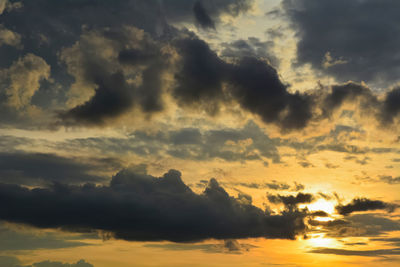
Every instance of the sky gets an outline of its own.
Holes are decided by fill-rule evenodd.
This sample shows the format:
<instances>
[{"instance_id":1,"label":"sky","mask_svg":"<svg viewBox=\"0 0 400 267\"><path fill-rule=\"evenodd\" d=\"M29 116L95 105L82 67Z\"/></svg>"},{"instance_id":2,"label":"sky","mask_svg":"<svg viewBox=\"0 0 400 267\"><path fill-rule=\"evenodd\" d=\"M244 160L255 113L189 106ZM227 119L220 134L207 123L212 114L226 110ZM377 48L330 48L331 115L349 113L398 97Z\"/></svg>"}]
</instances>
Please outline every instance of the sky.
<instances>
[{"instance_id":1,"label":"sky","mask_svg":"<svg viewBox=\"0 0 400 267\"><path fill-rule=\"evenodd\" d=\"M400 266L400 49L400 2L392 0L98 0L0 0L0 267L28 267L233 266Z\"/></svg>"}]
</instances>

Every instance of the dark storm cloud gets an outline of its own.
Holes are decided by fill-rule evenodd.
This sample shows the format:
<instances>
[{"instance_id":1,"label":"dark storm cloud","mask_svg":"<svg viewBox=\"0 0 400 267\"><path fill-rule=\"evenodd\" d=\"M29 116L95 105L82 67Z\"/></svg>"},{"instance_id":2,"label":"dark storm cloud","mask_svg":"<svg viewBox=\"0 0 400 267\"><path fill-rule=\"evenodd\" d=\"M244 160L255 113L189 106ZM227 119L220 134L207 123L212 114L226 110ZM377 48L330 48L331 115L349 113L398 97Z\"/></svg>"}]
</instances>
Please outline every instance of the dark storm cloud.
<instances>
[{"instance_id":1,"label":"dark storm cloud","mask_svg":"<svg viewBox=\"0 0 400 267\"><path fill-rule=\"evenodd\" d=\"M279 66L279 59L273 54L272 49L275 44L271 41L262 41L258 38L254 37L250 37L246 40L242 39L234 41L230 43L222 43L223 50L221 52L222 57L234 58L249 57L254 57L267 59L271 64L272 66L277 67Z\"/></svg>"},{"instance_id":2,"label":"dark storm cloud","mask_svg":"<svg viewBox=\"0 0 400 267\"><path fill-rule=\"evenodd\" d=\"M400 111L400 88L395 88L386 94L386 97L383 103L383 106L381 114L384 123L393 123L394 118L397 117Z\"/></svg>"},{"instance_id":3,"label":"dark storm cloud","mask_svg":"<svg viewBox=\"0 0 400 267\"><path fill-rule=\"evenodd\" d=\"M157 43L152 37L136 28L123 27L119 29L107 29L84 33L81 37L80 41L70 48L64 49L61 55L62 60L66 62L69 72L80 68L80 72L73 72L74 79L84 84L95 84L94 96L84 103L60 114L61 119L67 124L102 125L110 119L116 118L137 106L145 113L153 113L163 109L163 103L161 96L163 80L162 76L167 65L168 55L161 52L162 45ZM116 55L108 57L102 56L105 50L110 50ZM140 76L141 84L129 82L133 79L137 80ZM102 41L91 41L97 37ZM78 64L74 58L79 58Z\"/></svg>"},{"instance_id":4,"label":"dark storm cloud","mask_svg":"<svg viewBox=\"0 0 400 267\"><path fill-rule=\"evenodd\" d=\"M79 37L82 32L82 26L97 29L106 27L117 28L123 25L130 25L144 30L154 36L160 35L169 29L168 22L192 22L195 16L193 9L197 0L117 0L112 2L103 0L67 0L60 2L55 2L51 0L39 0L34 3L28 0L22 0L20 9L3 13L0 22L7 28L11 28L23 36L24 52L36 52L46 58L51 57L50 62L54 63L56 59L56 53L60 48L72 45ZM202 4L212 17L216 19L222 14L233 16L249 11L253 5L254 0L219 0L215 1L203 0ZM14 55L19 51L11 50ZM5 50L2 52L11 52Z\"/></svg>"},{"instance_id":5,"label":"dark storm cloud","mask_svg":"<svg viewBox=\"0 0 400 267\"><path fill-rule=\"evenodd\" d=\"M179 103L186 105L191 105L197 103L203 103L207 106L213 106L211 111L216 109L216 107L223 98L222 83L226 78L228 65L213 51L210 48L206 42L195 37L193 38L187 38L178 40L175 45L182 59L180 70L178 72L175 76L177 84L173 91L173 96L177 99Z\"/></svg>"},{"instance_id":6,"label":"dark storm cloud","mask_svg":"<svg viewBox=\"0 0 400 267\"><path fill-rule=\"evenodd\" d=\"M63 59L60 65L60 57L65 49L75 46L81 42L81 36L88 32L108 29L104 36L112 40L115 33L126 27L133 27L143 30L150 36L158 41L170 39L179 31L167 23L192 22L195 17L205 25L207 19L218 20L220 15L236 16L251 9L253 5L253 0L225 0L211 1L205 0L201 2L191 1L167 0L163 1L153 0L119 0L111 2L102 0L68 0L56 3L50 0L41 0L34 2L21 0L17 10L14 4L8 2L2 9L6 10L0 18L0 23L5 30L11 27L13 34L18 37L19 46L0 46L0 55L2 59L0 67L6 68L13 64L22 55L33 54L51 67L51 79L37 87L32 102L39 107L53 110L63 108L68 99L68 88L82 78L71 72L72 67ZM93 52L93 47L86 47L80 46L81 52L85 54L83 79L85 83L93 83L96 88L95 96L85 103L81 103L73 109L61 113L61 118L66 120L65 124L82 124L95 125L104 124L106 120L117 117L127 111L136 104L145 112L151 113L162 110L163 104L160 97L162 81L160 77L166 67L159 54L152 52L150 56L142 53L152 51L150 46L137 50L130 48L126 51L119 50L121 63L138 64L150 58L142 72L143 83L139 88L135 88L126 81L132 78L112 63L97 60L104 56L104 51ZM2 108L3 112L12 124L20 123L27 124L18 115ZM124 46L128 40L119 40ZM94 113L98 114L98 118L94 118ZM41 118L45 121L50 118ZM0 101L2 96L0 91Z\"/></svg>"},{"instance_id":7,"label":"dark storm cloud","mask_svg":"<svg viewBox=\"0 0 400 267\"><path fill-rule=\"evenodd\" d=\"M296 209L286 210L277 215L272 215L258 208L247 202L240 201L228 195L215 179L211 179L207 187L202 194L198 195L191 191L182 181L178 171L172 170L160 178L142 174L135 174L128 170L123 170L114 176L109 186L97 186L87 184L83 186L70 186L58 184L50 188L27 189L16 185L0 184L0 202L5 204L0 206L0 219L7 221L27 224L41 228L60 228L72 231L93 230L100 230L112 233L115 238L146 241L166 240L178 242L202 240L210 238L221 239L258 237L294 239L298 234L302 234L306 229L304 222L305 213Z\"/></svg>"},{"instance_id":8,"label":"dark storm cloud","mask_svg":"<svg viewBox=\"0 0 400 267\"><path fill-rule=\"evenodd\" d=\"M274 195L268 194L267 197L270 203L279 204L281 203L288 207L294 207L300 204L310 203L315 200L314 196L308 193L299 193L295 196L291 195L286 196L280 195Z\"/></svg>"},{"instance_id":9,"label":"dark storm cloud","mask_svg":"<svg viewBox=\"0 0 400 267\"><path fill-rule=\"evenodd\" d=\"M162 10L166 17L169 22L173 23L177 21L195 22L196 20L198 23L205 22L211 22L203 16L208 17L214 24L219 21L219 17L222 15L227 15L232 17L236 17L241 14L250 11L253 7L255 0L163 0L161 3ZM198 9L199 2L203 10L202 11L196 10L196 5ZM199 17L199 13L197 12L202 12L200 19Z\"/></svg>"},{"instance_id":10,"label":"dark storm cloud","mask_svg":"<svg viewBox=\"0 0 400 267\"><path fill-rule=\"evenodd\" d=\"M338 85L334 85L331 87L331 91L325 98L323 102L323 111L326 116L328 116L334 111L338 108L342 106L346 101L353 102L360 99L360 107L364 109L370 108L378 105L378 101L376 97L368 87L364 85L352 82L348 82L343 84Z\"/></svg>"},{"instance_id":11,"label":"dark storm cloud","mask_svg":"<svg viewBox=\"0 0 400 267\"><path fill-rule=\"evenodd\" d=\"M70 123L76 123L99 124L103 124L106 119L116 117L122 114L133 106L133 87L127 84L123 72L117 72L110 75L100 76L96 83L98 87L95 92L95 96L83 104L79 105L60 115L61 118L68 123L69 121L74 120Z\"/></svg>"},{"instance_id":12,"label":"dark storm cloud","mask_svg":"<svg viewBox=\"0 0 400 267\"><path fill-rule=\"evenodd\" d=\"M227 85L228 95L238 102L242 108L261 117L262 120L267 123L276 123L282 128L288 130L303 128L312 117L312 98L308 95L297 93L289 93L285 84L283 84L276 70L263 60L252 57L243 57L239 59L234 63L228 63L222 60L215 52L211 50L207 43L195 37L190 37L179 41L176 46L182 57L182 67L181 71L177 76L178 86L174 91L174 96L183 103L187 104L194 103L205 104L208 108L212 104L212 111L218 109L219 100L223 100L224 96L223 85Z\"/></svg>"},{"instance_id":13,"label":"dark storm cloud","mask_svg":"<svg viewBox=\"0 0 400 267\"><path fill-rule=\"evenodd\" d=\"M276 70L264 61L249 57L245 57L240 60L238 64L233 65L230 74L230 81L232 88L232 94L237 101L241 104L242 108L260 116L265 123L275 123L287 130L303 128L312 117L312 100L308 95L304 95L297 92L292 94L287 91L287 87L282 83Z\"/></svg>"},{"instance_id":14,"label":"dark storm cloud","mask_svg":"<svg viewBox=\"0 0 400 267\"><path fill-rule=\"evenodd\" d=\"M242 108L261 117L264 122L278 124L282 129L289 130L303 128L312 117L312 97L306 94L290 93L281 81L277 71L264 60L253 57L241 57L234 63L228 63L218 56L205 41L199 39L192 33L184 31L177 33L178 37L173 40L172 47L178 52L180 59L177 64L172 94L179 104L185 107L192 106L198 106L213 114L217 113L221 104L236 100ZM148 35L144 35L141 39L129 40L129 35L123 31L107 30L99 34L104 38L115 43L116 49L121 49L126 43L141 46L140 50L135 49L121 50L118 57L120 64L106 61L93 57L92 53L83 53L83 74L82 78L85 82L97 84L94 96L86 102L60 115L68 123L72 118L72 123L92 124L96 125L103 124L107 119L117 117L131 109L135 104L139 104L143 111L149 113L162 110L161 88L163 83L161 79L162 72L172 67L166 62L167 55L161 52L165 44L158 43ZM121 64L137 67L146 63L147 68L142 72L142 85L138 87L127 82L128 78L122 69L118 71L113 70ZM91 49L82 45L81 49ZM73 54L66 57L72 58Z\"/></svg>"},{"instance_id":15,"label":"dark storm cloud","mask_svg":"<svg viewBox=\"0 0 400 267\"><path fill-rule=\"evenodd\" d=\"M78 184L89 182L97 183L104 182L106 178L101 175L90 174L92 173L96 173L101 170L105 170L108 168L113 168L113 161L112 159L104 160L98 159L90 162L90 159L86 159L86 163L78 159L70 159L52 154L38 153L28 153L18 152L12 153L0 152L0 182L25 185L41 185L54 182ZM119 167L118 165L114 167Z\"/></svg>"},{"instance_id":16,"label":"dark storm cloud","mask_svg":"<svg viewBox=\"0 0 400 267\"><path fill-rule=\"evenodd\" d=\"M22 50L0 50L4 55L4 68L22 60L21 55L36 54L30 56L43 63L42 73L37 78L40 82L32 95L25 96L24 100L45 109L58 110L60 121L54 124L94 126L103 125L137 108L148 116L165 109L164 93L170 93L180 106L201 108L212 114L216 114L220 106L238 102L241 108L258 116L266 123L275 123L284 131L304 128L315 116L315 109L322 109L325 118L347 101L358 101L362 108L377 108L379 120L391 123L398 114L396 89L390 92L382 102L364 85L350 82L345 84L332 86L330 93L296 93L283 82L275 68L279 64L270 51L273 44L253 37L224 44L220 55L211 49L207 43L188 30L175 28L168 23L190 21L189 17L196 18L201 25L211 27L221 14L235 16L251 9L253 2L248 0L188 1L144 1L120 0L112 2L89 0L68 0L58 4L48 0L40 0L34 4L29 1L22 1L23 7L3 14L1 18L5 28L11 28L21 35ZM5 110L7 120L12 124L18 116ZM173 75L175 81L165 80L164 74ZM73 94L87 96L77 100L73 98ZM45 100L51 93L52 101ZM60 88L53 91L49 88ZM78 94L78 88L83 92Z\"/></svg>"},{"instance_id":17,"label":"dark storm cloud","mask_svg":"<svg viewBox=\"0 0 400 267\"><path fill-rule=\"evenodd\" d=\"M340 205L336 206L336 209L339 214L344 215L348 215L354 212L364 211L379 210L386 210L389 212L393 212L398 206L394 204L388 203L382 201L376 200L372 200L365 198L355 198L349 204L345 205Z\"/></svg>"},{"instance_id":18,"label":"dark storm cloud","mask_svg":"<svg viewBox=\"0 0 400 267\"><path fill-rule=\"evenodd\" d=\"M282 4L283 8L299 38L297 46L297 60L299 64L309 63L317 70L333 75L341 81L351 80L372 82L381 85L389 85L398 80L398 74L400 66L400 59L398 49L400 42L398 25L400 21L397 11L400 7L400 2L391 0L382 0L350 1L342 0L333 1L327 0L284 0Z\"/></svg>"},{"instance_id":19,"label":"dark storm cloud","mask_svg":"<svg viewBox=\"0 0 400 267\"><path fill-rule=\"evenodd\" d=\"M75 79L66 72L65 65L59 63L59 55L62 49L73 45L84 31L105 28L120 28L125 25L133 25L150 33L156 35L163 33L169 28L160 12L158 1L154 0L118 0L113 2L101 0L70 0L55 2L50 0L28 1L23 0L19 9L1 15L0 23L6 27L10 27L21 36L21 49L5 47L0 47L1 67L8 67L22 55L33 54L42 59L51 66L51 75L53 79L50 85L43 84L36 92L35 102L39 107L49 108L50 103L54 102L60 105L66 101L66 92ZM62 90L50 90L56 87Z\"/></svg>"},{"instance_id":20,"label":"dark storm cloud","mask_svg":"<svg viewBox=\"0 0 400 267\"><path fill-rule=\"evenodd\" d=\"M206 28L215 29L215 24L214 22L208 14L203 5L201 1L196 1L194 5L193 10L195 17L196 20L201 27Z\"/></svg>"},{"instance_id":21,"label":"dark storm cloud","mask_svg":"<svg viewBox=\"0 0 400 267\"><path fill-rule=\"evenodd\" d=\"M0 50L0 54L3 60L0 64L9 65L18 54L34 53L48 61L56 72L62 71L62 67L57 65L57 54L62 47L68 47L78 40L83 28L98 29L107 27L112 28L118 28L124 25L130 25L144 30L153 36L159 36L169 31L169 22L194 22L194 15L193 9L197 0L117 0L112 2L103 0L67 0L60 2L55 2L51 0L41 0L33 2L28 0L22 0L19 8L3 13L0 19L0 23L7 29L11 29L22 36L23 50L7 48ZM253 5L254 0L219 0L215 1L203 0L202 4L214 20L223 14L234 16L249 11ZM57 78L68 79L65 75L57 73Z\"/></svg>"}]
</instances>

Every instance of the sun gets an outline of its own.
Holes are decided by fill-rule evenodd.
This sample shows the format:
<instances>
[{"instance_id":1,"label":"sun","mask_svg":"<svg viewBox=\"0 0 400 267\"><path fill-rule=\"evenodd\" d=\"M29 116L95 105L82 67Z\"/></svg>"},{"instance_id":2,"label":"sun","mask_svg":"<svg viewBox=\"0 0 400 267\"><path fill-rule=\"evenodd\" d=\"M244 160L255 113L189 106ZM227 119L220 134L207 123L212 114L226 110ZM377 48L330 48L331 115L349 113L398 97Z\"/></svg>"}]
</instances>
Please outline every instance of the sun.
<instances>
[{"instance_id":1,"label":"sun","mask_svg":"<svg viewBox=\"0 0 400 267\"><path fill-rule=\"evenodd\" d=\"M335 205L331 202L328 201L324 199L320 199L315 202L307 205L305 206L311 211L323 211L329 214L333 214L335 210Z\"/></svg>"}]
</instances>

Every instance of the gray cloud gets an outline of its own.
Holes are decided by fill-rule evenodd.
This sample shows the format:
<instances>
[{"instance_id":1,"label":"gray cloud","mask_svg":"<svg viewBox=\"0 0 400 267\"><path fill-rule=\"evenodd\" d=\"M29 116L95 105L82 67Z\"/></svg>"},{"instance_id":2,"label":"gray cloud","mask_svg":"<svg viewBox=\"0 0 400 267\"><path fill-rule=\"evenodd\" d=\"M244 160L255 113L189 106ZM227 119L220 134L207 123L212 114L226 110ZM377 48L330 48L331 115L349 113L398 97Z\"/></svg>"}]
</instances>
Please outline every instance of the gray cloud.
<instances>
[{"instance_id":1,"label":"gray cloud","mask_svg":"<svg viewBox=\"0 0 400 267\"><path fill-rule=\"evenodd\" d=\"M70 263L66 263L51 261L46 261L34 263L31 265L22 265L20 261L15 257L7 256L0 256L0 263L2 267L94 267L93 265L89 263L84 260L79 260L78 262L69 264Z\"/></svg>"},{"instance_id":2,"label":"gray cloud","mask_svg":"<svg viewBox=\"0 0 400 267\"><path fill-rule=\"evenodd\" d=\"M327 236L335 238L342 237L375 237L388 234L389 232L398 231L400 230L400 223L397 219L385 217L380 214L353 214L355 215L350 215L343 219L336 219L332 221L320 221L311 219L307 222L312 226L321 226L323 231Z\"/></svg>"},{"instance_id":3,"label":"gray cloud","mask_svg":"<svg viewBox=\"0 0 400 267\"><path fill-rule=\"evenodd\" d=\"M193 10L195 17L196 20L201 27L206 28L215 29L215 24L211 17L208 14L203 5L201 1L196 1L194 5Z\"/></svg>"},{"instance_id":4,"label":"gray cloud","mask_svg":"<svg viewBox=\"0 0 400 267\"><path fill-rule=\"evenodd\" d=\"M5 183L28 185L42 185L56 182L74 184L80 184L89 182L96 183L103 183L106 179L102 173L109 171L114 168L118 168L121 166L111 159L85 159L83 162L82 159L66 158L52 154L38 153L26 153L20 152L10 153L2 152L0 155L0 182Z\"/></svg>"},{"instance_id":5,"label":"gray cloud","mask_svg":"<svg viewBox=\"0 0 400 267\"><path fill-rule=\"evenodd\" d=\"M28 250L51 249L69 248L74 247L87 246L90 244L79 241L77 237L70 239L67 237L60 237L53 233L44 233L36 234L28 230L20 231L15 227L8 227L2 223L0 223L0 237L2 241L0 244L0 251L13 251Z\"/></svg>"},{"instance_id":6,"label":"gray cloud","mask_svg":"<svg viewBox=\"0 0 400 267\"><path fill-rule=\"evenodd\" d=\"M78 124L99 125L126 112L134 106L138 106L145 112L151 113L162 110L163 104L160 96L163 83L161 77L165 68L164 55L160 55L160 47L155 43L163 44L175 37L178 30L168 24L185 21L191 23L196 14L199 20L199 12L193 12L193 8L198 6L197 1L119 0L113 2L89 0L65 1L56 4L48 0L40 0L34 4L30 1L13 2L5 1L0 8L2 13L1 22L0 41L9 45L0 47L0 55L3 59L0 66L5 70L23 56L34 54L45 62L52 72L52 80L37 86L31 85L24 95L23 104L32 99L32 91L37 95L34 100L35 104L52 114L56 110L68 108L68 112L61 112L61 118L66 120L65 124ZM200 6L210 14L209 18L217 21L220 15L236 16L251 9L253 5L253 0L239 0L231 1L223 0L213 1L203 0ZM113 55L108 59L104 51L111 48L100 44L97 35L88 37L93 41L91 46L81 37L92 32L102 33L104 42L114 41L112 49L120 54L121 66L115 63L117 58ZM152 48L152 55L143 70L143 63L132 57L133 53L149 53ZM151 45L149 40L145 49L137 42L129 46L133 39L143 35L140 30L145 30L145 40L156 39ZM135 27L140 31L127 33L132 39L121 38L124 27ZM134 86L132 82L133 67L136 71L135 76L143 78L142 84ZM18 114L8 121L15 125L24 124ZM83 97L84 103L71 98L78 90ZM76 53L67 55L65 51L75 50ZM95 93L93 98L86 100L84 96L91 95ZM49 78L48 70L44 78ZM14 92L12 99L17 100ZM17 107L22 105L14 101ZM80 61L74 66L73 61ZM94 113L98 113L98 117L94 117ZM19 7L18 11L12 10ZM114 44L119 43L119 47ZM127 69L131 69L129 74Z\"/></svg>"},{"instance_id":7,"label":"gray cloud","mask_svg":"<svg viewBox=\"0 0 400 267\"><path fill-rule=\"evenodd\" d=\"M283 129L290 130L303 128L312 117L312 98L305 94L295 93L291 93L287 90L287 86L283 84L276 70L265 61L252 57L245 57L239 58L235 64L228 63L219 58L216 53L209 48L208 44L203 41L196 38L187 38L179 41L177 47L183 59L181 71L178 76L178 86L174 92L174 96L178 98L183 104L194 103L206 104L207 108L211 105L213 111L218 109L218 105L225 97L222 85L227 84L230 96L240 104L242 108L261 117L265 123L276 123Z\"/></svg>"},{"instance_id":8,"label":"gray cloud","mask_svg":"<svg viewBox=\"0 0 400 267\"><path fill-rule=\"evenodd\" d=\"M289 195L288 196L278 195L267 194L267 197L270 203L279 204L281 203L285 205L286 207L293 208L300 204L310 203L314 201L315 199L313 195L308 193L299 193L295 196Z\"/></svg>"},{"instance_id":9,"label":"gray cloud","mask_svg":"<svg viewBox=\"0 0 400 267\"><path fill-rule=\"evenodd\" d=\"M145 244L144 247L157 248L161 248L165 250L179 251L198 250L202 251L206 253L219 253L236 254L240 254L248 251L257 246L244 243L240 243L233 239L223 240L223 243L209 244L195 244L191 243L187 244L174 243L166 244Z\"/></svg>"},{"instance_id":10,"label":"gray cloud","mask_svg":"<svg viewBox=\"0 0 400 267\"><path fill-rule=\"evenodd\" d=\"M400 177L387 176L381 175L383 176L379 176L379 180L386 183L391 184L400 184Z\"/></svg>"},{"instance_id":11,"label":"gray cloud","mask_svg":"<svg viewBox=\"0 0 400 267\"><path fill-rule=\"evenodd\" d=\"M365 110L373 108L373 107L378 105L378 101L376 97L370 89L365 85L352 82L348 82L343 84L334 85L331 87L331 91L324 99L322 104L323 106L323 111L325 116L329 116L334 111L340 107L346 102L354 102L359 101L359 107Z\"/></svg>"},{"instance_id":12,"label":"gray cloud","mask_svg":"<svg viewBox=\"0 0 400 267\"><path fill-rule=\"evenodd\" d=\"M336 206L336 209L339 214L343 215L347 215L354 212L364 211L377 210L386 210L389 212L393 212L397 207L397 205L377 200L372 200L365 198L355 198L349 204Z\"/></svg>"},{"instance_id":13,"label":"gray cloud","mask_svg":"<svg viewBox=\"0 0 400 267\"><path fill-rule=\"evenodd\" d=\"M310 253L329 254L348 256L365 256L372 257L381 256L396 255L400 255L400 248L387 249L373 250L348 250L344 249L326 248L318 248L309 251Z\"/></svg>"},{"instance_id":14,"label":"gray cloud","mask_svg":"<svg viewBox=\"0 0 400 267\"><path fill-rule=\"evenodd\" d=\"M286 183L275 181L277 180L272 180L272 181L264 183L237 183L237 185L238 185L249 188L258 189L267 189L281 191L289 190L290 191L299 191L304 190L305 186L296 182L292 186Z\"/></svg>"},{"instance_id":15,"label":"gray cloud","mask_svg":"<svg viewBox=\"0 0 400 267\"><path fill-rule=\"evenodd\" d=\"M398 2L390 0L379 1L373 0L348 2L344 0L333 1L325 0L320 1L294 0L284 0L282 4L285 13L290 20L300 40L297 45L297 60L299 64L309 63L317 70L333 75L341 81L353 80L358 81L366 81L385 86L398 80L399 62L398 47L400 42L398 25L399 19L396 10L400 7ZM330 59L327 65L327 58Z\"/></svg>"},{"instance_id":16,"label":"gray cloud","mask_svg":"<svg viewBox=\"0 0 400 267\"><path fill-rule=\"evenodd\" d=\"M279 66L279 59L273 54L272 49L274 45L273 41L262 41L258 38L254 37L250 37L246 40L242 39L234 41L230 43L221 43L222 48L221 55L223 57L233 58L250 57L264 58L270 62L272 66L277 67Z\"/></svg>"},{"instance_id":17,"label":"gray cloud","mask_svg":"<svg viewBox=\"0 0 400 267\"><path fill-rule=\"evenodd\" d=\"M250 120L243 128L237 129L230 128L212 129L203 131L193 128L185 128L174 130L168 130L168 128L155 132L135 131L130 134L128 138L121 139L117 138L98 138L76 139L56 144L56 147L75 151L81 147L88 147L98 152L106 155L116 153L120 154L133 153L140 156L145 156L152 155L155 157L163 157L167 155L179 158L204 161L216 159L222 159L226 161L240 161L271 160L275 163L281 162L277 147L279 140L270 138L259 126Z\"/></svg>"},{"instance_id":18,"label":"gray cloud","mask_svg":"<svg viewBox=\"0 0 400 267\"><path fill-rule=\"evenodd\" d=\"M133 173L128 170L123 170L114 176L109 186L96 186L88 184L81 186L70 186L58 184L50 188L27 189L16 185L0 184L0 198L5 205L0 205L0 219L12 222L24 223L42 228L62 228L70 231L99 230L112 233L114 237L129 240L153 241L160 240L166 240L178 242L189 241L194 241L211 238L223 239L257 237L294 239L298 234L302 234L306 229L304 222L305 213L301 212L296 209L286 210L277 215L272 215L258 208L247 202L240 201L228 195L215 179L211 179L207 187L202 194L198 195L192 192L182 181L178 171L171 170L162 177L158 178L147 175Z\"/></svg>"}]
</instances>

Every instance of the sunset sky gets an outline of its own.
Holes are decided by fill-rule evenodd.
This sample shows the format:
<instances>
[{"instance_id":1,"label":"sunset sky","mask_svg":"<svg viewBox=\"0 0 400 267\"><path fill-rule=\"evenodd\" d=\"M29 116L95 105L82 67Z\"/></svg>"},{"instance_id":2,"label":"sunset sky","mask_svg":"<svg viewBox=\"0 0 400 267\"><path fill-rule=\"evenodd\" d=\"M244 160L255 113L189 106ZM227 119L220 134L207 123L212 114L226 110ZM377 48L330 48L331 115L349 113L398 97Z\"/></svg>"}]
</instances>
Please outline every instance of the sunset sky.
<instances>
[{"instance_id":1,"label":"sunset sky","mask_svg":"<svg viewBox=\"0 0 400 267\"><path fill-rule=\"evenodd\" d=\"M215 266L400 266L400 1L393 0L4 0L0 1L0 267L119 267L142 266L192 267Z\"/></svg>"}]
</instances>

